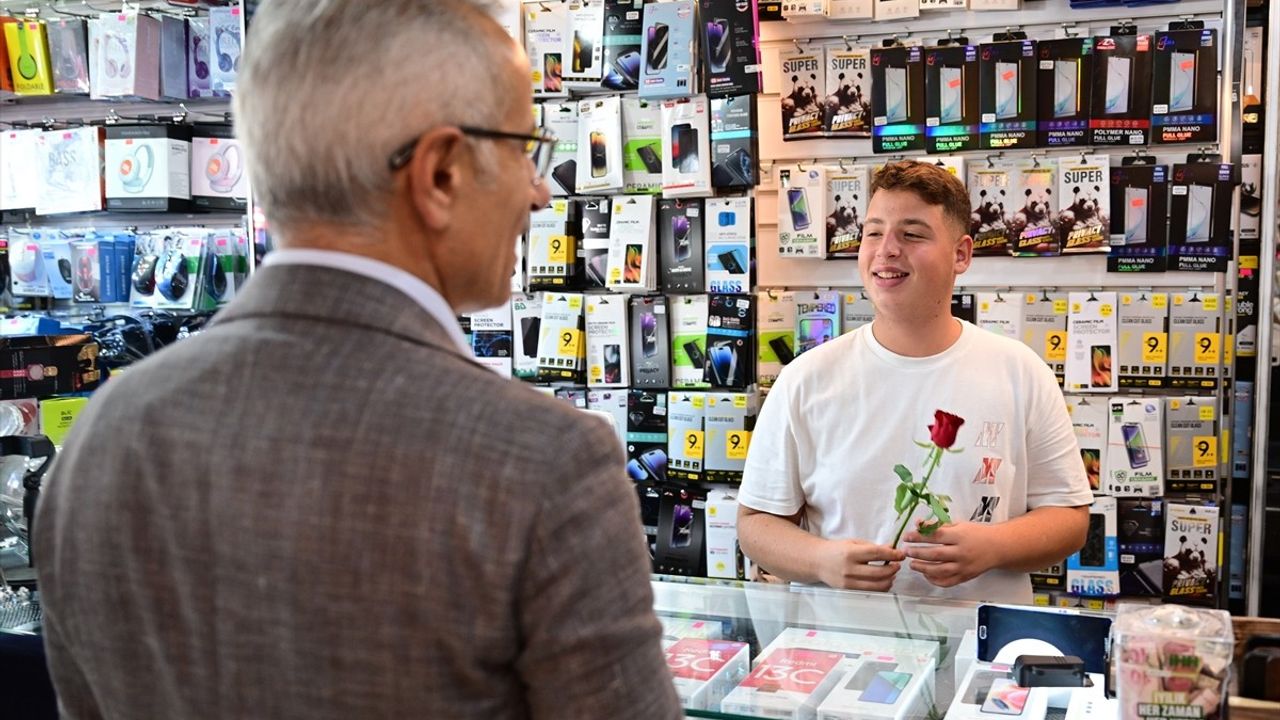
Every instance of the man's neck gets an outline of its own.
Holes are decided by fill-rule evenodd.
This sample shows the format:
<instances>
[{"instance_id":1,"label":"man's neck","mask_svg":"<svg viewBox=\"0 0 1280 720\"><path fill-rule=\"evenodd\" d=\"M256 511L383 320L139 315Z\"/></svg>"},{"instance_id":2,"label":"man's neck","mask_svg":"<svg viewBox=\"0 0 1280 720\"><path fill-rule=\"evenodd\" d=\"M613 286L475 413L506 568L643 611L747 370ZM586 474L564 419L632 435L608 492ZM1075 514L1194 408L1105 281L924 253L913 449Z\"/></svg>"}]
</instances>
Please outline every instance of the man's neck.
<instances>
[{"instance_id":1,"label":"man's neck","mask_svg":"<svg viewBox=\"0 0 1280 720\"><path fill-rule=\"evenodd\" d=\"M361 256L380 261L404 270L417 277L444 296L440 279L428 255L420 248L410 248L404 243L397 242L389 230L387 235L371 233L366 230L318 223L292 229L282 238L281 247L337 251Z\"/></svg>"},{"instance_id":2,"label":"man's neck","mask_svg":"<svg viewBox=\"0 0 1280 720\"><path fill-rule=\"evenodd\" d=\"M952 346L962 335L962 324L948 313L925 322L916 322L908 323L878 316L874 320L871 329L876 341L884 348L898 355L906 357L927 357L939 354Z\"/></svg>"}]
</instances>

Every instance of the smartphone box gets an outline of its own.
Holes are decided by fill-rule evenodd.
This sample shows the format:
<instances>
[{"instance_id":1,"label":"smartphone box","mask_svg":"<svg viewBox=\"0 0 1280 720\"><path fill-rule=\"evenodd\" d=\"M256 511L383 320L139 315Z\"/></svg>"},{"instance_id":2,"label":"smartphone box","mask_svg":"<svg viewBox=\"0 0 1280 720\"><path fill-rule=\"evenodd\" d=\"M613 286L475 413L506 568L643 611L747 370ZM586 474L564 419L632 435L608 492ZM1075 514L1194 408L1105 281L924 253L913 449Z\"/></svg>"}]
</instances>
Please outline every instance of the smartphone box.
<instances>
[{"instance_id":1,"label":"smartphone box","mask_svg":"<svg viewBox=\"0 0 1280 720\"><path fill-rule=\"evenodd\" d=\"M709 96L713 98L740 95L754 95L762 90L762 69L758 44L759 32L756 0L700 0L701 37L704 85Z\"/></svg>"},{"instance_id":2,"label":"smartphone box","mask_svg":"<svg viewBox=\"0 0 1280 720\"><path fill-rule=\"evenodd\" d=\"M1075 393L1114 393L1119 387L1113 365L1117 347L1117 292L1070 292L1069 299L1071 310L1068 333L1069 351L1066 360L1065 376L1066 390Z\"/></svg>"},{"instance_id":3,"label":"smartphone box","mask_svg":"<svg viewBox=\"0 0 1280 720\"><path fill-rule=\"evenodd\" d=\"M978 47L973 45L946 45L925 49L925 69L926 147L929 152L942 154L979 149L980 108Z\"/></svg>"},{"instance_id":4,"label":"smartphone box","mask_svg":"<svg viewBox=\"0 0 1280 720\"><path fill-rule=\"evenodd\" d=\"M1089 144L1089 131L1093 82L1093 55L1094 37L1071 37L1041 40L1037 46L1038 67L1036 76L1038 117L1037 130L1037 146L1047 148L1084 146Z\"/></svg>"},{"instance_id":5,"label":"smartphone box","mask_svg":"<svg viewBox=\"0 0 1280 720\"><path fill-rule=\"evenodd\" d=\"M587 383L589 387L627 387L629 383L630 360L629 353L630 345L627 332L627 300L624 295L588 295L586 301Z\"/></svg>"},{"instance_id":6,"label":"smartphone box","mask_svg":"<svg viewBox=\"0 0 1280 720\"><path fill-rule=\"evenodd\" d=\"M584 100L579 103L578 118L578 145L576 193L604 193L623 190L623 166L621 100L617 97L598 97Z\"/></svg>"},{"instance_id":7,"label":"smartphone box","mask_svg":"<svg viewBox=\"0 0 1280 720\"><path fill-rule=\"evenodd\" d=\"M1218 491L1219 465L1219 428L1216 397L1208 396L1166 397L1166 484L1168 492L1212 495Z\"/></svg>"},{"instance_id":8,"label":"smartphone box","mask_svg":"<svg viewBox=\"0 0 1280 720\"><path fill-rule=\"evenodd\" d=\"M583 382L583 368L585 361L585 344L583 339L584 319L584 296L580 294L555 292L544 294L538 346L537 374L538 380L549 381L561 380L579 383Z\"/></svg>"},{"instance_id":9,"label":"smartphone box","mask_svg":"<svg viewBox=\"0 0 1280 720\"><path fill-rule=\"evenodd\" d=\"M528 230L527 260L528 286L532 289L552 290L565 288L575 276L578 240L575 203L565 199L556 198L547 207L532 213Z\"/></svg>"},{"instance_id":10,"label":"smartphone box","mask_svg":"<svg viewBox=\"0 0 1280 720\"><path fill-rule=\"evenodd\" d=\"M1217 142L1218 137L1217 118L1218 114L1217 69L1218 54L1217 29L1199 29L1156 33L1152 93L1152 125L1153 143Z\"/></svg>"},{"instance_id":11,"label":"smartphone box","mask_svg":"<svg viewBox=\"0 0 1280 720\"><path fill-rule=\"evenodd\" d=\"M663 177L662 192L665 197L706 197L713 194L711 179L710 130L710 105L706 97L701 95L679 100L667 100L662 103L661 112L664 135L670 142L663 142Z\"/></svg>"},{"instance_id":12,"label":"smartphone box","mask_svg":"<svg viewBox=\"0 0 1280 720\"><path fill-rule=\"evenodd\" d=\"M607 267L606 284L611 290L623 292L642 292L655 289L657 260L655 256L656 247L654 235L654 213L655 199L650 194L614 197L611 221L611 234Z\"/></svg>"},{"instance_id":13,"label":"smartphone box","mask_svg":"<svg viewBox=\"0 0 1280 720\"><path fill-rule=\"evenodd\" d=\"M658 201L658 236L662 269L662 287L667 293L701 292L705 290L705 246L703 234L703 201L698 199L673 199L663 198Z\"/></svg>"},{"instance_id":14,"label":"smartphone box","mask_svg":"<svg viewBox=\"0 0 1280 720\"><path fill-rule=\"evenodd\" d=\"M710 141L712 165L711 178L713 186L717 188L746 189L754 187L759 181L756 109L754 96L742 95L711 99L710 103L711 111Z\"/></svg>"},{"instance_id":15,"label":"smartphone box","mask_svg":"<svg viewBox=\"0 0 1280 720\"><path fill-rule=\"evenodd\" d=\"M6 129L0 136L0 211L34 210L40 200L41 186L42 148L41 139L44 132L39 129Z\"/></svg>"},{"instance_id":16,"label":"smartphone box","mask_svg":"<svg viewBox=\"0 0 1280 720\"><path fill-rule=\"evenodd\" d=\"M995 149L1034 148L1037 143L1036 75L1037 71L1036 42L1031 39L1006 42L988 43L979 46L980 66L979 78L980 92L981 147Z\"/></svg>"},{"instance_id":17,"label":"smartphone box","mask_svg":"<svg viewBox=\"0 0 1280 720\"><path fill-rule=\"evenodd\" d=\"M1005 716L1019 716L1029 718L1045 717L1047 710L1047 688L1018 688L1012 674L1012 667L1004 664L980 662L973 662L959 685L953 700L946 713L947 720L988 720Z\"/></svg>"},{"instance_id":18,"label":"smartphone box","mask_svg":"<svg viewBox=\"0 0 1280 720\"><path fill-rule=\"evenodd\" d=\"M636 482L665 482L667 470L668 420L667 404L668 394L664 391L633 389L628 392L628 407L626 448L628 460L627 471L629 477Z\"/></svg>"},{"instance_id":19,"label":"smartphone box","mask_svg":"<svg viewBox=\"0 0 1280 720\"><path fill-rule=\"evenodd\" d=\"M826 248L825 223L819 224L819 219L826 217L827 181L828 173L826 167L815 165L804 167L796 165L778 168L780 198L785 193L786 203L778 202L779 228L778 252L783 257L822 257Z\"/></svg>"},{"instance_id":20,"label":"smartphone box","mask_svg":"<svg viewBox=\"0 0 1280 720\"><path fill-rule=\"evenodd\" d=\"M514 294L511 301L513 330L513 373L518 379L536 379L538 367L538 346L541 336L542 293Z\"/></svg>"},{"instance_id":21,"label":"smartphone box","mask_svg":"<svg viewBox=\"0 0 1280 720\"><path fill-rule=\"evenodd\" d=\"M746 580L744 557L739 546L737 531L737 521L738 505L735 491L723 488L713 488L708 491L706 511L706 554L707 576L711 578Z\"/></svg>"},{"instance_id":22,"label":"smartphone box","mask_svg":"<svg viewBox=\"0 0 1280 720\"><path fill-rule=\"evenodd\" d=\"M1017 168L1014 163L1006 161L994 162L990 160L984 163L971 163L968 167L968 180L966 184L969 192L972 211L969 233L974 240L974 256L1009 256L1019 235L1013 228L1014 213L1022 203L1017 196Z\"/></svg>"},{"instance_id":23,"label":"smartphone box","mask_svg":"<svg viewBox=\"0 0 1280 720\"><path fill-rule=\"evenodd\" d=\"M827 183L826 206L829 211L826 217L825 258L856 258L861 245L863 226L870 193L870 175L866 165L855 165L827 169L828 179Z\"/></svg>"},{"instance_id":24,"label":"smartphone box","mask_svg":"<svg viewBox=\"0 0 1280 720\"><path fill-rule=\"evenodd\" d=\"M796 312L796 328L794 340L794 346L798 355L836 338L840 335L840 324L841 316L840 303L841 295L839 291L796 291L794 297Z\"/></svg>"},{"instance_id":25,"label":"smartphone box","mask_svg":"<svg viewBox=\"0 0 1280 720\"><path fill-rule=\"evenodd\" d=\"M668 297L671 314L670 323L672 338L672 388L705 388L710 386L704 379L706 359L706 342L709 300L707 295L680 295Z\"/></svg>"},{"instance_id":26,"label":"smartphone box","mask_svg":"<svg viewBox=\"0 0 1280 720\"><path fill-rule=\"evenodd\" d=\"M209 31L212 42L210 70L213 90L217 94L228 94L235 91L242 45L240 7L214 7L209 10Z\"/></svg>"},{"instance_id":27,"label":"smartphone box","mask_svg":"<svg viewBox=\"0 0 1280 720\"><path fill-rule=\"evenodd\" d=\"M1162 443L1164 429L1163 402L1157 398L1115 399L1109 402L1110 413L1107 451L1102 493L1119 497L1158 497L1164 494L1163 450Z\"/></svg>"},{"instance_id":28,"label":"smartphone box","mask_svg":"<svg viewBox=\"0 0 1280 720\"><path fill-rule=\"evenodd\" d=\"M1108 272L1164 272L1167 267L1167 248L1169 167L1165 165L1125 163L1111 169L1111 249L1107 263Z\"/></svg>"},{"instance_id":29,"label":"smartphone box","mask_svg":"<svg viewBox=\"0 0 1280 720\"><path fill-rule=\"evenodd\" d=\"M1219 522L1218 509L1212 505L1168 502L1166 506L1166 520L1164 566L1164 595L1174 602L1202 601L1211 600L1217 596L1219 539Z\"/></svg>"},{"instance_id":30,"label":"smartphone box","mask_svg":"<svg viewBox=\"0 0 1280 720\"><path fill-rule=\"evenodd\" d=\"M823 91L827 85L825 55L822 47L811 46L801 49L784 49L779 52L779 60L781 64L781 119L784 140L819 138L823 136L825 112Z\"/></svg>"},{"instance_id":31,"label":"smartphone box","mask_svg":"<svg viewBox=\"0 0 1280 720\"><path fill-rule=\"evenodd\" d=\"M757 661L755 668L740 685L727 695L721 705L721 711L727 714L789 718L816 718L817 708L835 686L842 675L844 655L835 652L789 647L782 647L761 656Z\"/></svg>"},{"instance_id":32,"label":"smartphone box","mask_svg":"<svg viewBox=\"0 0 1280 720\"><path fill-rule=\"evenodd\" d=\"M103 209L102 145L104 137L104 128L89 126L41 132L39 143L40 191L36 201L36 214L41 215L97 211Z\"/></svg>"},{"instance_id":33,"label":"smartphone box","mask_svg":"<svg viewBox=\"0 0 1280 720\"><path fill-rule=\"evenodd\" d=\"M1060 179L1058 198L1062 208L1059 217L1063 254L1109 252L1111 212L1110 201L1110 156L1105 154L1082 155L1078 158L1063 158L1059 161Z\"/></svg>"},{"instance_id":34,"label":"smartphone box","mask_svg":"<svg viewBox=\"0 0 1280 720\"><path fill-rule=\"evenodd\" d=\"M663 651L683 708L698 710L718 710L723 699L749 672L749 644L725 640L708 640L684 638Z\"/></svg>"},{"instance_id":35,"label":"smartphone box","mask_svg":"<svg viewBox=\"0 0 1280 720\"><path fill-rule=\"evenodd\" d=\"M864 656L888 655L904 662L911 662L919 665L938 664L940 649L939 643L933 641L898 638L839 631L787 628L780 632L770 646L761 652L761 657L771 650L782 647L796 647L830 651L841 653L850 661ZM924 674L931 690L933 673Z\"/></svg>"},{"instance_id":36,"label":"smartphone box","mask_svg":"<svg viewBox=\"0 0 1280 720\"><path fill-rule=\"evenodd\" d=\"M1102 472L1107 463L1109 431L1108 417L1109 405L1103 398L1090 399L1085 396L1068 396L1066 398L1068 411L1083 464L1092 490L1096 493L1102 492Z\"/></svg>"},{"instance_id":37,"label":"smartphone box","mask_svg":"<svg viewBox=\"0 0 1280 720\"><path fill-rule=\"evenodd\" d=\"M581 222L581 232L582 260L586 278L586 289L603 290L607 285L607 271L611 229L611 215L613 202L612 198L585 198L577 201Z\"/></svg>"},{"instance_id":38,"label":"smartphone box","mask_svg":"<svg viewBox=\"0 0 1280 720\"><path fill-rule=\"evenodd\" d=\"M1161 292L1133 291L1122 291L1120 295L1118 360L1120 387L1163 387L1167 373L1169 344L1168 325L1169 317L1168 294Z\"/></svg>"},{"instance_id":39,"label":"smartphone box","mask_svg":"<svg viewBox=\"0 0 1280 720\"><path fill-rule=\"evenodd\" d=\"M925 149L925 69L922 47L906 47L872 48L871 53L872 77L871 101L873 122L873 153L890 153Z\"/></svg>"},{"instance_id":40,"label":"smartphone box","mask_svg":"<svg viewBox=\"0 0 1280 720\"><path fill-rule=\"evenodd\" d=\"M526 5L524 18L525 28L525 48L531 64L531 84L534 97L563 97L567 95L567 88L564 82L564 70L567 63L572 61L573 47L570 8L566 3L556 3L548 5Z\"/></svg>"},{"instance_id":41,"label":"smartphone box","mask_svg":"<svg viewBox=\"0 0 1280 720\"><path fill-rule=\"evenodd\" d=\"M772 387L783 367L795 358L795 333L797 320L795 292L770 289L757 292L758 326L757 383L762 390Z\"/></svg>"},{"instance_id":42,"label":"smartphone box","mask_svg":"<svg viewBox=\"0 0 1280 720\"><path fill-rule=\"evenodd\" d=\"M1008 297L999 292L979 292L974 294L977 307L977 326L988 331L1020 342L1023 334L1024 305L1019 297L1012 295Z\"/></svg>"},{"instance_id":43,"label":"smartphone box","mask_svg":"<svg viewBox=\"0 0 1280 720\"><path fill-rule=\"evenodd\" d=\"M625 95L621 101L623 129L623 164L624 192L646 194L661 192L663 160L661 112L659 103Z\"/></svg>"},{"instance_id":44,"label":"smartphone box","mask_svg":"<svg viewBox=\"0 0 1280 720\"><path fill-rule=\"evenodd\" d=\"M668 479L695 482L701 481L703 460L705 453L705 396L702 392L674 391L669 393L668 454L669 462L667 472Z\"/></svg>"},{"instance_id":45,"label":"smartphone box","mask_svg":"<svg viewBox=\"0 0 1280 720\"><path fill-rule=\"evenodd\" d=\"M1148 144L1151 125L1151 84L1148 80L1152 72L1152 37L1148 34L1094 38L1094 52L1092 106L1090 125L1090 144L1097 146L1113 145L1139 146Z\"/></svg>"},{"instance_id":46,"label":"smartphone box","mask_svg":"<svg viewBox=\"0 0 1280 720\"><path fill-rule=\"evenodd\" d=\"M564 60L562 68L565 86L570 89L589 91L599 88L604 73L603 52L603 42L605 30L605 8L604 3L574 2L569 4L569 54Z\"/></svg>"},{"instance_id":47,"label":"smartphone box","mask_svg":"<svg viewBox=\"0 0 1280 720\"><path fill-rule=\"evenodd\" d=\"M549 187L553 196L572 195L576 193L578 144L579 104L572 102L548 102L543 104L543 127L560 139L553 152L551 164Z\"/></svg>"},{"instance_id":48,"label":"smartphone box","mask_svg":"<svg viewBox=\"0 0 1280 720\"><path fill-rule=\"evenodd\" d=\"M872 137L870 48L846 44L827 47L825 53L825 93L822 128L826 137Z\"/></svg>"},{"instance_id":49,"label":"smartphone box","mask_svg":"<svg viewBox=\"0 0 1280 720\"><path fill-rule=\"evenodd\" d=\"M104 177L107 210L178 211L191 208L191 164L192 130L188 125L108 125L106 129Z\"/></svg>"},{"instance_id":50,"label":"smartphone box","mask_svg":"<svg viewBox=\"0 0 1280 720\"><path fill-rule=\"evenodd\" d=\"M605 0L604 6L605 16L603 44L601 87L614 91L633 91L637 89L642 63L641 58L643 22L642 8L633 0Z\"/></svg>"},{"instance_id":51,"label":"smartphone box","mask_svg":"<svg viewBox=\"0 0 1280 720\"><path fill-rule=\"evenodd\" d=\"M662 641L666 648L682 639L717 640L723 639L725 632L724 624L718 621L698 620L657 615L658 619L662 627Z\"/></svg>"},{"instance_id":52,"label":"smartphone box","mask_svg":"<svg viewBox=\"0 0 1280 720\"><path fill-rule=\"evenodd\" d=\"M1163 587L1164 523L1163 501L1159 499L1137 499L1127 498L1118 500L1118 539L1121 594L1125 596L1161 596Z\"/></svg>"},{"instance_id":53,"label":"smartphone box","mask_svg":"<svg viewBox=\"0 0 1280 720\"><path fill-rule=\"evenodd\" d=\"M817 716L818 720L870 720L876 718L891 720L906 720L927 715L932 694L925 695L925 687L931 688L935 666L932 661L923 665L911 660L901 660L891 655L864 655L854 660L818 708Z\"/></svg>"},{"instance_id":54,"label":"smartphone box","mask_svg":"<svg viewBox=\"0 0 1280 720\"><path fill-rule=\"evenodd\" d=\"M1215 293L1180 292L1171 294L1169 312L1169 387L1185 388L1214 389L1218 386L1218 365L1222 358L1222 297Z\"/></svg>"},{"instance_id":55,"label":"smartphone box","mask_svg":"<svg viewBox=\"0 0 1280 720\"><path fill-rule=\"evenodd\" d=\"M232 126L223 124L193 125L191 144L190 176L192 202L198 208L233 210L242 210L247 207L248 187L248 176L245 170L243 150L235 136Z\"/></svg>"},{"instance_id":56,"label":"smartphone box","mask_svg":"<svg viewBox=\"0 0 1280 720\"><path fill-rule=\"evenodd\" d=\"M703 466L704 480L708 482L733 483L741 482L759 403L755 392L706 392L705 430L706 434L706 454Z\"/></svg>"},{"instance_id":57,"label":"smartphone box","mask_svg":"<svg viewBox=\"0 0 1280 720\"><path fill-rule=\"evenodd\" d=\"M50 50L46 24L33 18L21 18L1 25L7 46L13 50L8 53L7 61L11 69L12 88L18 95L51 95L54 91L54 80L50 59Z\"/></svg>"},{"instance_id":58,"label":"smartphone box","mask_svg":"<svg viewBox=\"0 0 1280 720\"><path fill-rule=\"evenodd\" d=\"M1239 168L1233 164L1208 162L1173 165L1170 193L1169 226L1169 269L1179 271L1226 272L1231 254L1231 208L1234 186L1239 182Z\"/></svg>"},{"instance_id":59,"label":"smartphone box","mask_svg":"<svg viewBox=\"0 0 1280 720\"><path fill-rule=\"evenodd\" d=\"M1098 497L1090 507L1089 526L1084 547L1068 558L1067 567L1068 589L1072 594L1093 597L1118 595L1120 591L1119 580L1119 558L1117 534L1117 500L1112 497Z\"/></svg>"},{"instance_id":60,"label":"smartphone box","mask_svg":"<svg viewBox=\"0 0 1280 720\"><path fill-rule=\"evenodd\" d=\"M510 305L506 304L500 307L468 314L471 330L471 351L477 363L492 370L503 377L511 377L513 373L513 350L512 311Z\"/></svg>"},{"instance_id":61,"label":"smartphone box","mask_svg":"<svg viewBox=\"0 0 1280 720\"><path fill-rule=\"evenodd\" d=\"M1014 160L1011 187L1015 189L1013 207L1008 208L1013 255L1019 257L1038 257L1058 255L1063 251L1059 233L1063 218L1060 208L1061 196L1059 164L1057 160L1033 158Z\"/></svg>"},{"instance_id":62,"label":"smartphone box","mask_svg":"<svg viewBox=\"0 0 1280 720\"><path fill-rule=\"evenodd\" d=\"M752 197L725 197L705 200L706 276L707 289L714 293L746 293L751 291L752 241L754 227L752 220Z\"/></svg>"},{"instance_id":63,"label":"smartphone box","mask_svg":"<svg viewBox=\"0 0 1280 720\"><path fill-rule=\"evenodd\" d=\"M33 231L30 237L40 248L46 277L51 297L62 300L71 300L73 295L74 269L71 258L70 242L59 231Z\"/></svg>"},{"instance_id":64,"label":"smartphone box","mask_svg":"<svg viewBox=\"0 0 1280 720\"><path fill-rule=\"evenodd\" d=\"M855 291L846 291L843 301L841 330L843 335L849 333L858 328L871 323L875 315L874 305L863 289Z\"/></svg>"},{"instance_id":65,"label":"smartphone box","mask_svg":"<svg viewBox=\"0 0 1280 720\"><path fill-rule=\"evenodd\" d=\"M672 0L668 2L645 4L643 11L643 33L641 39L642 68L639 87L639 97L658 99L688 97L695 92L698 64L695 55L695 30L696 8L694 0Z\"/></svg>"},{"instance_id":66,"label":"smartphone box","mask_svg":"<svg viewBox=\"0 0 1280 720\"><path fill-rule=\"evenodd\" d=\"M671 386L670 368L668 314L668 305L666 296L631 297L630 304L630 313L632 369L631 386L641 388L666 388Z\"/></svg>"},{"instance_id":67,"label":"smartphone box","mask_svg":"<svg viewBox=\"0 0 1280 720\"><path fill-rule=\"evenodd\" d=\"M755 319L753 297L749 295L712 294L709 299L706 345L706 364L704 380L716 388L747 389L755 379L754 361L755 357L754 337L755 333Z\"/></svg>"}]
</instances>

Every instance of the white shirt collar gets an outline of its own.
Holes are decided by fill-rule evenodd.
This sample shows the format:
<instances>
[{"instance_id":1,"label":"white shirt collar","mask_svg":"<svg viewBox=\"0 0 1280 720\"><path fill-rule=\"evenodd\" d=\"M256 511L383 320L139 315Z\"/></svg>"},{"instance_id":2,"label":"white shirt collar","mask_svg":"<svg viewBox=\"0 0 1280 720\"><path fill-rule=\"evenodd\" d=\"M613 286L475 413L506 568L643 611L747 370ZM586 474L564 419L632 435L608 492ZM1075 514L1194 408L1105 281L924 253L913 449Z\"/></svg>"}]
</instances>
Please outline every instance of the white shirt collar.
<instances>
[{"instance_id":1,"label":"white shirt collar","mask_svg":"<svg viewBox=\"0 0 1280 720\"><path fill-rule=\"evenodd\" d=\"M353 273L388 285L408 296L440 324L460 351L467 357L472 357L472 352L460 327L455 313L439 292L421 279L402 269L384 262L363 256L339 251L304 248L284 248L273 250L262 260L261 267L284 265L304 265L325 267Z\"/></svg>"}]
</instances>

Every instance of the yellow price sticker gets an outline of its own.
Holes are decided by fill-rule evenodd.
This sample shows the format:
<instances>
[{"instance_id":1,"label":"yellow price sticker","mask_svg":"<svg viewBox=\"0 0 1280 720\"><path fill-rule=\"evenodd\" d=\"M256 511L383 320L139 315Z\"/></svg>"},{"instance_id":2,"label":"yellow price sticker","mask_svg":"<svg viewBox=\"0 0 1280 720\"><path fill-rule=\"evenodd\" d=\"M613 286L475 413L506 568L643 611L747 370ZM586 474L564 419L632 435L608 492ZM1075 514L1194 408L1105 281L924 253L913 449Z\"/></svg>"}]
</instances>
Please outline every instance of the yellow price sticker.
<instances>
[{"instance_id":1,"label":"yellow price sticker","mask_svg":"<svg viewBox=\"0 0 1280 720\"><path fill-rule=\"evenodd\" d=\"M603 368L598 365L592 365L590 368L590 377L594 380L598 381L602 379L603 375Z\"/></svg>"},{"instance_id":2,"label":"yellow price sticker","mask_svg":"<svg viewBox=\"0 0 1280 720\"><path fill-rule=\"evenodd\" d=\"M1063 299L1053 300L1053 310L1055 314L1062 315L1067 314L1068 305L1067 300Z\"/></svg>"},{"instance_id":3,"label":"yellow price sticker","mask_svg":"<svg viewBox=\"0 0 1280 720\"><path fill-rule=\"evenodd\" d=\"M1148 332L1143 334L1142 345L1142 364L1166 364L1168 355L1167 334L1163 332Z\"/></svg>"},{"instance_id":4,"label":"yellow price sticker","mask_svg":"<svg viewBox=\"0 0 1280 720\"><path fill-rule=\"evenodd\" d=\"M548 242L548 261L552 264L568 264L569 244L568 236L551 236Z\"/></svg>"},{"instance_id":5,"label":"yellow price sticker","mask_svg":"<svg viewBox=\"0 0 1280 720\"><path fill-rule=\"evenodd\" d=\"M1111 316L1114 312L1113 306L1109 303L1104 303L1099 307L1099 312L1100 316L1105 318Z\"/></svg>"},{"instance_id":6,"label":"yellow price sticker","mask_svg":"<svg viewBox=\"0 0 1280 720\"><path fill-rule=\"evenodd\" d=\"M683 445L683 452L686 457L690 459L701 460L704 456L704 432L700 430L686 430L684 434Z\"/></svg>"},{"instance_id":7,"label":"yellow price sticker","mask_svg":"<svg viewBox=\"0 0 1280 720\"><path fill-rule=\"evenodd\" d=\"M1218 439L1213 436L1195 436L1193 439L1193 467L1197 468L1214 467L1218 466L1217 451L1217 447Z\"/></svg>"},{"instance_id":8,"label":"yellow price sticker","mask_svg":"<svg viewBox=\"0 0 1280 720\"><path fill-rule=\"evenodd\" d=\"M1255 255L1242 255L1239 259L1239 269L1255 270L1259 269L1259 256Z\"/></svg>"},{"instance_id":9,"label":"yellow price sticker","mask_svg":"<svg viewBox=\"0 0 1280 720\"><path fill-rule=\"evenodd\" d=\"M1038 593L1034 595L1033 602L1034 606L1041 607L1050 607L1050 596L1043 593Z\"/></svg>"},{"instance_id":10,"label":"yellow price sticker","mask_svg":"<svg viewBox=\"0 0 1280 720\"><path fill-rule=\"evenodd\" d=\"M691 396L692 407L696 409L704 409L705 401L706 396L700 393Z\"/></svg>"},{"instance_id":11,"label":"yellow price sticker","mask_svg":"<svg viewBox=\"0 0 1280 720\"><path fill-rule=\"evenodd\" d=\"M557 343L557 351L560 356L577 358L580 353L581 332L573 328L565 328L560 331Z\"/></svg>"},{"instance_id":12,"label":"yellow price sticker","mask_svg":"<svg viewBox=\"0 0 1280 720\"><path fill-rule=\"evenodd\" d=\"M1205 312L1217 311L1219 306L1219 300L1217 295L1206 295L1202 297L1202 306Z\"/></svg>"},{"instance_id":13,"label":"yellow price sticker","mask_svg":"<svg viewBox=\"0 0 1280 720\"><path fill-rule=\"evenodd\" d=\"M1067 349L1067 331L1054 330L1046 332L1044 357L1047 362L1065 362Z\"/></svg>"},{"instance_id":14,"label":"yellow price sticker","mask_svg":"<svg viewBox=\"0 0 1280 720\"><path fill-rule=\"evenodd\" d=\"M747 396L740 394L735 394L733 397L733 407L740 409L745 409L747 406Z\"/></svg>"},{"instance_id":15,"label":"yellow price sticker","mask_svg":"<svg viewBox=\"0 0 1280 720\"><path fill-rule=\"evenodd\" d=\"M1153 308L1160 309L1167 307L1168 302L1166 294L1160 293L1151 295L1151 303Z\"/></svg>"},{"instance_id":16,"label":"yellow price sticker","mask_svg":"<svg viewBox=\"0 0 1280 720\"><path fill-rule=\"evenodd\" d=\"M1101 611L1105 610L1105 601L1100 599L1093 598L1091 599L1085 599L1083 607L1089 610L1096 611Z\"/></svg>"},{"instance_id":17,"label":"yellow price sticker","mask_svg":"<svg viewBox=\"0 0 1280 720\"><path fill-rule=\"evenodd\" d=\"M731 460L746 460L752 432L743 430L735 430L726 432L726 457Z\"/></svg>"},{"instance_id":18,"label":"yellow price sticker","mask_svg":"<svg viewBox=\"0 0 1280 720\"><path fill-rule=\"evenodd\" d=\"M1204 405L1199 408L1199 419L1202 421L1214 421L1216 413L1213 405Z\"/></svg>"},{"instance_id":19,"label":"yellow price sticker","mask_svg":"<svg viewBox=\"0 0 1280 720\"><path fill-rule=\"evenodd\" d=\"M1220 357L1220 335L1217 333L1195 333L1195 351L1194 360L1196 364L1218 364Z\"/></svg>"},{"instance_id":20,"label":"yellow price sticker","mask_svg":"<svg viewBox=\"0 0 1280 720\"><path fill-rule=\"evenodd\" d=\"M855 303L857 301L857 297L852 294L847 294L845 297L845 302L849 304Z\"/></svg>"}]
</instances>

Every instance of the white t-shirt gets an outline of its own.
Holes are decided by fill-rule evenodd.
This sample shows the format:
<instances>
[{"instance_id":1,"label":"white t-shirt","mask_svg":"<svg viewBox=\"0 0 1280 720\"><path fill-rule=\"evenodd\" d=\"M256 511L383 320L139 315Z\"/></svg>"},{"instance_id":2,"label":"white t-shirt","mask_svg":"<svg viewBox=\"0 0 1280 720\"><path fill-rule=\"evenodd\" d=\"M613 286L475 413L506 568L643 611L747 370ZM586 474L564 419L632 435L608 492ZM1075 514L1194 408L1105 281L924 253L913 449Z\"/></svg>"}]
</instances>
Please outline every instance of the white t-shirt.
<instances>
[{"instance_id":1,"label":"white t-shirt","mask_svg":"<svg viewBox=\"0 0 1280 720\"><path fill-rule=\"evenodd\" d=\"M927 488L932 492L952 496L949 511L953 521L999 523L1043 506L1084 506L1093 500L1063 396L1049 367L1026 346L962 321L962 335L950 348L932 357L914 358L894 354L875 341L870 324L804 353L784 368L761 409L751 443L738 502L756 510L789 517L804 508L808 531L825 538L858 539L889 545L898 527L894 502L899 479L892 468L900 463L910 469L916 482L923 479L928 451L915 442L928 443L936 409L964 418L951 452L945 453ZM1031 603L1032 591L1028 574L996 570L952 589L937 588L904 563L892 591L908 595L1018 603ZM923 503L914 513L909 529L931 513Z\"/></svg>"}]
</instances>

